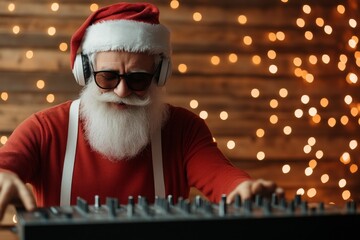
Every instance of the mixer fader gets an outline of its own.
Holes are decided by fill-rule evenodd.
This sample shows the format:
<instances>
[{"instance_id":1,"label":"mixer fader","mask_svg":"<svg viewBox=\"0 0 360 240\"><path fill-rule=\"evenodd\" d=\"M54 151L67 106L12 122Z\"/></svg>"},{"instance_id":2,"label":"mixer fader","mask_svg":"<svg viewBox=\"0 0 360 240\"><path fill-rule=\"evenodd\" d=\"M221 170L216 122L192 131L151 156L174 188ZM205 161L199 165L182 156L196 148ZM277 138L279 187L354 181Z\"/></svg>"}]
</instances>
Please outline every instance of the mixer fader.
<instances>
[{"instance_id":1,"label":"mixer fader","mask_svg":"<svg viewBox=\"0 0 360 240\"><path fill-rule=\"evenodd\" d=\"M155 237L159 239L179 238L188 239L199 239L210 234L214 237L242 237L246 236L284 239L291 234L291 239L300 239L309 238L319 235L324 238L333 239L338 236L342 239L353 234L351 228L360 226L360 214L355 202L351 201L342 206L332 205L326 205L322 203L309 203L302 200L300 195L296 195L292 200L279 199L275 196L271 199L263 198L257 195L254 199L241 201L239 196L230 204L226 204L226 194L217 205L198 196L191 201L181 198L174 200L171 195L166 198L155 198L154 202L150 204L145 197L140 196L136 197L129 196L127 204L120 204L116 198L108 197L103 205L97 195L92 204L78 196L76 205L70 206L55 206L44 208L39 208L31 212L21 209L17 210L17 226L20 240L48 239L118 239L122 237L128 239L138 239L146 237Z\"/></svg>"}]
</instances>

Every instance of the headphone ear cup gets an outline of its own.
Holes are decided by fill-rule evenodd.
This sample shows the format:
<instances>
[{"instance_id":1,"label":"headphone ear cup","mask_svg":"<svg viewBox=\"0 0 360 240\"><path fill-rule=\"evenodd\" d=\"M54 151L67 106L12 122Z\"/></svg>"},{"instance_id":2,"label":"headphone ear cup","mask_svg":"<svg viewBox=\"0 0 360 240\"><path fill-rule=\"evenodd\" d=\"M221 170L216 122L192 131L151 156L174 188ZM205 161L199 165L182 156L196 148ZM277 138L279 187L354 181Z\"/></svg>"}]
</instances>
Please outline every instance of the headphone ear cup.
<instances>
[{"instance_id":1,"label":"headphone ear cup","mask_svg":"<svg viewBox=\"0 0 360 240\"><path fill-rule=\"evenodd\" d=\"M165 58L162 59L161 63L161 67L157 84L159 86L164 86L166 82L166 81L170 76L172 72L172 68L170 59L165 57Z\"/></svg>"},{"instance_id":2,"label":"headphone ear cup","mask_svg":"<svg viewBox=\"0 0 360 240\"><path fill-rule=\"evenodd\" d=\"M89 59L87 55L81 54L77 54L76 58L75 59L74 66L72 71L74 75L76 81L79 85L84 86L85 86L91 74Z\"/></svg>"}]
</instances>

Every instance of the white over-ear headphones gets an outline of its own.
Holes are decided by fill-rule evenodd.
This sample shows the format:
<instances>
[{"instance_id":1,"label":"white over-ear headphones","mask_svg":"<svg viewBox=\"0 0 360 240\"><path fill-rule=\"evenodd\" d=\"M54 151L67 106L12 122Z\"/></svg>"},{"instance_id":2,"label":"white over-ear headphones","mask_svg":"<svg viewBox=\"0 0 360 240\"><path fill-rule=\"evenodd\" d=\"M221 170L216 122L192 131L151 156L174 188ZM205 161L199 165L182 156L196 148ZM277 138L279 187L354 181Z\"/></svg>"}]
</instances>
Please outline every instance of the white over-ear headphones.
<instances>
[{"instance_id":1,"label":"white over-ear headphones","mask_svg":"<svg viewBox=\"0 0 360 240\"><path fill-rule=\"evenodd\" d=\"M76 56L74 63L74 66L72 71L76 81L80 86L85 86L89 79L91 75L90 61L88 56L84 54L80 53ZM172 66L170 58L166 57L161 57L161 61L160 62L161 66L158 77L157 84L159 86L164 86L167 80L171 76L172 72Z\"/></svg>"},{"instance_id":2,"label":"white over-ear headphones","mask_svg":"<svg viewBox=\"0 0 360 240\"><path fill-rule=\"evenodd\" d=\"M74 62L74 66L72 71L74 75L76 81L79 85L84 86L85 86L87 82L90 77L91 73L90 65L88 56L81 53L77 54Z\"/></svg>"},{"instance_id":3,"label":"white over-ear headphones","mask_svg":"<svg viewBox=\"0 0 360 240\"><path fill-rule=\"evenodd\" d=\"M157 84L159 86L164 86L167 80L168 79L169 79L172 73L172 66L170 58L166 57L162 57L160 64L161 64L161 68L160 70L158 79Z\"/></svg>"}]
</instances>

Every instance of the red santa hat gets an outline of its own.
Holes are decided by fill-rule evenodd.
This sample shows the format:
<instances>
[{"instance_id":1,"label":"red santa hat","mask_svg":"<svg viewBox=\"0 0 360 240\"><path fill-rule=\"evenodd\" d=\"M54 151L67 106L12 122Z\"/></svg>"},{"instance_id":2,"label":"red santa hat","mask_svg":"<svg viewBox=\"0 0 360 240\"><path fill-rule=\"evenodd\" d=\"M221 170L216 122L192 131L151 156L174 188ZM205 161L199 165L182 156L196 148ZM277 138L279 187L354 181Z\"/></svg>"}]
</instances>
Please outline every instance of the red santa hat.
<instances>
[{"instance_id":1,"label":"red santa hat","mask_svg":"<svg viewBox=\"0 0 360 240\"><path fill-rule=\"evenodd\" d=\"M170 38L170 33L168 29L159 22L159 9L155 6L149 3L128 3L122 2L101 8L91 14L75 33L71 39L70 53L71 63L71 67L73 70L76 58L79 53L88 54L101 51L122 50L132 52L147 52L151 54L161 54L169 58L171 53Z\"/></svg>"}]
</instances>

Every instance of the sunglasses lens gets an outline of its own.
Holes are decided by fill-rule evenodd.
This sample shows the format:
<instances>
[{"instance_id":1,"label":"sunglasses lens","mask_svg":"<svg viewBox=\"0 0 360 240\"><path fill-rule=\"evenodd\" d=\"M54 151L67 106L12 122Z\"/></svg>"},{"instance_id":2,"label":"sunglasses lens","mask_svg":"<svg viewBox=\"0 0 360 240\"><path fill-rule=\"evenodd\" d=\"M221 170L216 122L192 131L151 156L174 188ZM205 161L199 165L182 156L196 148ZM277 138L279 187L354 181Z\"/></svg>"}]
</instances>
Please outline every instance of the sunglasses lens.
<instances>
[{"instance_id":1,"label":"sunglasses lens","mask_svg":"<svg viewBox=\"0 0 360 240\"><path fill-rule=\"evenodd\" d=\"M95 75L95 79L98 86L104 89L111 89L116 87L118 83L118 76L116 72L106 71L102 71L104 72L99 72Z\"/></svg>"},{"instance_id":2,"label":"sunglasses lens","mask_svg":"<svg viewBox=\"0 0 360 240\"><path fill-rule=\"evenodd\" d=\"M131 73L127 74L126 78L126 82L129 88L135 91L143 91L147 89L150 85L153 77L153 75L148 73L139 72L137 73Z\"/></svg>"}]
</instances>

